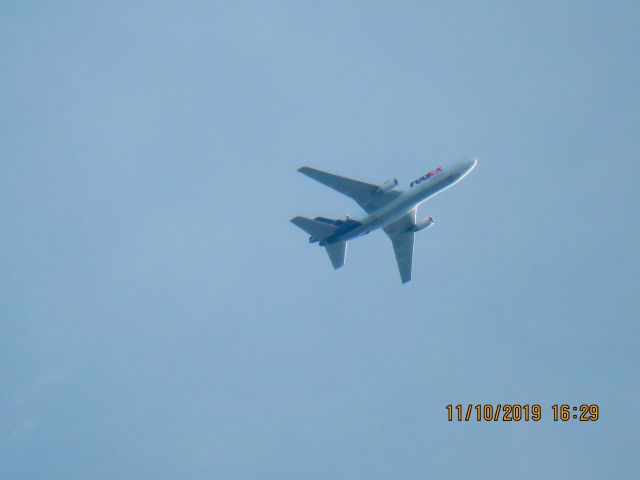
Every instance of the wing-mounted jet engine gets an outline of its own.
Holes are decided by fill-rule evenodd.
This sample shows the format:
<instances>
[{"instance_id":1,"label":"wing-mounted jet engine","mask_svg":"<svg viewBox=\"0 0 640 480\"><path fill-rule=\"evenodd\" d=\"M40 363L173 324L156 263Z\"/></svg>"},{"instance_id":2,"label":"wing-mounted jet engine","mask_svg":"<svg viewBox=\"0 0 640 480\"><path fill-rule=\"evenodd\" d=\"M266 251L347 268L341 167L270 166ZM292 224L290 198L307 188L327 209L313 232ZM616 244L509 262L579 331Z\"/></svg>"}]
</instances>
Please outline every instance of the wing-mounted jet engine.
<instances>
[{"instance_id":1,"label":"wing-mounted jet engine","mask_svg":"<svg viewBox=\"0 0 640 480\"><path fill-rule=\"evenodd\" d=\"M413 232L417 232L426 229L430 227L434 224L434 220L432 216L430 216L425 219L416 223L409 231Z\"/></svg>"},{"instance_id":2,"label":"wing-mounted jet engine","mask_svg":"<svg viewBox=\"0 0 640 480\"><path fill-rule=\"evenodd\" d=\"M378 191L382 193L385 193L395 188L399 183L397 179L396 178L392 178L392 179L385 181L382 185L378 187Z\"/></svg>"}]
</instances>

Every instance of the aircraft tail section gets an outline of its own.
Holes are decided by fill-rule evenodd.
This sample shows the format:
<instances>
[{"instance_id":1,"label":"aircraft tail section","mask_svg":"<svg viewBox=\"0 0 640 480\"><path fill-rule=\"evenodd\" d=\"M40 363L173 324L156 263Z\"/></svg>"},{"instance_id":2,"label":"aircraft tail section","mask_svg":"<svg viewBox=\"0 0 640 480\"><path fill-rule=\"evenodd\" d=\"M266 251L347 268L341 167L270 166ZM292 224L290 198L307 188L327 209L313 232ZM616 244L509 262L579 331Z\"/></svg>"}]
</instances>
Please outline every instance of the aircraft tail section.
<instances>
[{"instance_id":1,"label":"aircraft tail section","mask_svg":"<svg viewBox=\"0 0 640 480\"><path fill-rule=\"evenodd\" d=\"M298 216L289 220L294 224L306 232L310 235L309 242L311 243L320 241L321 242L334 233L338 229L342 222L338 220L334 220L322 217L317 217L314 219ZM347 241L340 241L324 245L334 269L338 269L344 265L346 253Z\"/></svg>"},{"instance_id":2,"label":"aircraft tail section","mask_svg":"<svg viewBox=\"0 0 640 480\"><path fill-rule=\"evenodd\" d=\"M297 216L290 220L294 224L306 232L310 235L310 242L320 241L323 240L335 232L338 227L337 225L321 221L314 220L301 216Z\"/></svg>"},{"instance_id":3,"label":"aircraft tail section","mask_svg":"<svg viewBox=\"0 0 640 480\"><path fill-rule=\"evenodd\" d=\"M344 265L346 253L347 243L346 241L337 242L325 245L325 247L329 256L334 269L338 269Z\"/></svg>"}]
</instances>

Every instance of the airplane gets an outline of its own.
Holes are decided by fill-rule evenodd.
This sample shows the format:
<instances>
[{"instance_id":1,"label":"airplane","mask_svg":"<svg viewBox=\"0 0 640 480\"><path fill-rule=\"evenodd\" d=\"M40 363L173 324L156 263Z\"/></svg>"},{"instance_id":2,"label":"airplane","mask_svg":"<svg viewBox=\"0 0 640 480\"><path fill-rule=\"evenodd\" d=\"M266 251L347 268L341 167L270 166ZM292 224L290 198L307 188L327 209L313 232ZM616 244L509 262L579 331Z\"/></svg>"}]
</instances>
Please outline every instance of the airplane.
<instances>
[{"instance_id":1,"label":"airplane","mask_svg":"<svg viewBox=\"0 0 640 480\"><path fill-rule=\"evenodd\" d=\"M391 239L402 283L411 281L414 236L416 232L429 228L434 224L433 217L429 216L420 221L416 221L418 207L422 202L457 183L470 173L477 164L477 159L464 159L446 167L439 166L411 182L408 189L397 188L399 184L397 179L393 178L380 185L372 184L344 177L305 166L298 169L299 172L355 200L367 214L357 219L346 216L345 220L321 217L309 218L297 216L289 220L294 224L309 234L309 243L316 243L325 247L334 269L342 267L345 261L347 242L381 228Z\"/></svg>"}]
</instances>

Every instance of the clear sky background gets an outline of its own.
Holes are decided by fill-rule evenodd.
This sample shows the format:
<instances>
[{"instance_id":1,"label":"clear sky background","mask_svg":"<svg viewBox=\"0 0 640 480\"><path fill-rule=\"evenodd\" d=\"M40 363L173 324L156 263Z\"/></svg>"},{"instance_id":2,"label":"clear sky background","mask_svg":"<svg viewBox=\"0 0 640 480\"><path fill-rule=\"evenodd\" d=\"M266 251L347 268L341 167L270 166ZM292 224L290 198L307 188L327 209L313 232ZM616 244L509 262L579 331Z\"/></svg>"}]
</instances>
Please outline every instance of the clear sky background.
<instances>
[{"instance_id":1,"label":"clear sky background","mask_svg":"<svg viewBox=\"0 0 640 480\"><path fill-rule=\"evenodd\" d=\"M6 2L0 13L0 479L215 479L637 478L639 459L639 239L640 9L635 2L160 2ZM345 268L334 272L325 253L287 220L297 214L335 216L360 213L357 204L295 172L305 164L376 183L395 176L405 185L443 161L474 155L479 167L461 183L420 207L420 216L434 215L437 225L417 235L412 283L401 286L389 240L378 232L350 244ZM540 423L448 423L446 403L541 403L544 417ZM553 423L552 403L599 403L602 417L597 423Z\"/></svg>"}]
</instances>

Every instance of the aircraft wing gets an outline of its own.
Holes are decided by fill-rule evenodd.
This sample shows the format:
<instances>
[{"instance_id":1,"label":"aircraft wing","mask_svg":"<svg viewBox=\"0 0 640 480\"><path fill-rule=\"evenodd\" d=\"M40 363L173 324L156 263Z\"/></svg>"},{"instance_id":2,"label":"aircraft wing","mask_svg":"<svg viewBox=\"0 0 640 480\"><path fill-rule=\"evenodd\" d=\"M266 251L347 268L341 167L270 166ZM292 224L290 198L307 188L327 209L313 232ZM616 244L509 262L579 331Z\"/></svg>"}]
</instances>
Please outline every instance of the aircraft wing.
<instances>
[{"instance_id":1,"label":"aircraft wing","mask_svg":"<svg viewBox=\"0 0 640 480\"><path fill-rule=\"evenodd\" d=\"M301 167L297 171L355 200L367 213L371 213L399 196L402 193L396 190L385 192L381 190L380 186L336 175L309 167Z\"/></svg>"},{"instance_id":2,"label":"aircraft wing","mask_svg":"<svg viewBox=\"0 0 640 480\"><path fill-rule=\"evenodd\" d=\"M412 263L414 239L415 233L411 230L415 225L417 208L414 208L401 217L395 222L384 227L384 231L388 235L392 242L397 263L402 282L405 283L411 280Z\"/></svg>"}]
</instances>

